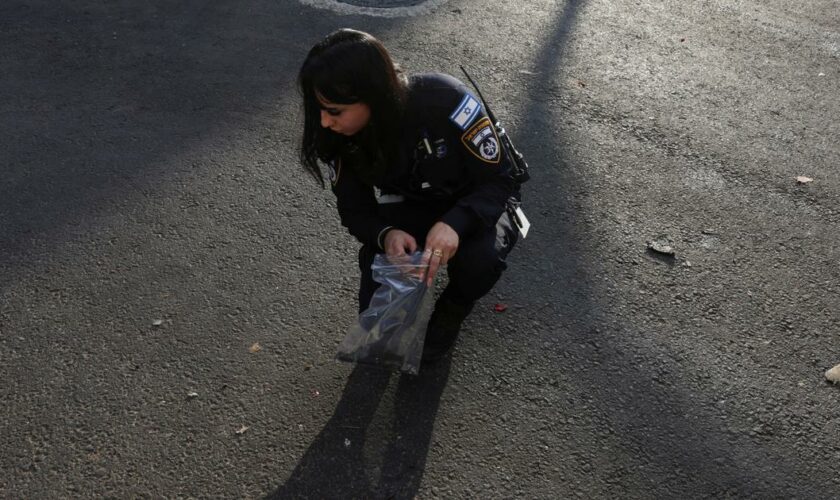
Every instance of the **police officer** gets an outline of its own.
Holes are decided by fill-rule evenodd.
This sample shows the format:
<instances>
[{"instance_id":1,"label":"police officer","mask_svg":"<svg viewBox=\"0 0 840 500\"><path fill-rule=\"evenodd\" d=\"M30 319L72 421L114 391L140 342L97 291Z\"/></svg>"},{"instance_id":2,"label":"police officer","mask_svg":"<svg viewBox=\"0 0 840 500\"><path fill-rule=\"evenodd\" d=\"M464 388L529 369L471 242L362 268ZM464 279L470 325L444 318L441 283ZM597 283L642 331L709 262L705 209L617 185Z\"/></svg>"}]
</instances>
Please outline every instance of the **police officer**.
<instances>
[{"instance_id":1,"label":"police officer","mask_svg":"<svg viewBox=\"0 0 840 500\"><path fill-rule=\"evenodd\" d=\"M379 40L366 33L343 28L331 34L311 49L299 73L298 83L304 99L305 123L300 157L305 168L324 185L320 164L326 166L342 224L363 244L358 256L362 276L359 293L359 311L366 309L378 284L372 280L371 265L375 254L402 255L423 248L430 286L440 267L447 266L450 282L438 299L428 326L423 358L424 363L441 358L453 347L462 323L480 297L490 291L506 267L505 258L517 240L517 232L506 209L508 203L519 198L518 186L511 174L511 164L502 152L499 138L479 100L458 79L442 74L403 75Z\"/></svg>"}]
</instances>

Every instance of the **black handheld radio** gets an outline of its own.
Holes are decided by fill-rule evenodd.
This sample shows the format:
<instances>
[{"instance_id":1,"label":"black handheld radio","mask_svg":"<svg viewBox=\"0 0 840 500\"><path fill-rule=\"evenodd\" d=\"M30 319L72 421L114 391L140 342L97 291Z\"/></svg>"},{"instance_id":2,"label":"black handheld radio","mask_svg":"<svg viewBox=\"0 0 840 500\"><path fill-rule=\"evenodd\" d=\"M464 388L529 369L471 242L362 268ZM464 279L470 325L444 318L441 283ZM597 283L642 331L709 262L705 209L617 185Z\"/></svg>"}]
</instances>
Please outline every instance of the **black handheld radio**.
<instances>
[{"instance_id":1,"label":"black handheld radio","mask_svg":"<svg viewBox=\"0 0 840 500\"><path fill-rule=\"evenodd\" d=\"M524 183L530 179L529 169L528 165L523 156L514 146L510 138L505 130L492 112L482 94L480 89L463 66L459 66L468 80L476 90L487 114L492 123L501 142L503 151L509 158L513 167L513 177L516 182L520 184Z\"/></svg>"}]
</instances>

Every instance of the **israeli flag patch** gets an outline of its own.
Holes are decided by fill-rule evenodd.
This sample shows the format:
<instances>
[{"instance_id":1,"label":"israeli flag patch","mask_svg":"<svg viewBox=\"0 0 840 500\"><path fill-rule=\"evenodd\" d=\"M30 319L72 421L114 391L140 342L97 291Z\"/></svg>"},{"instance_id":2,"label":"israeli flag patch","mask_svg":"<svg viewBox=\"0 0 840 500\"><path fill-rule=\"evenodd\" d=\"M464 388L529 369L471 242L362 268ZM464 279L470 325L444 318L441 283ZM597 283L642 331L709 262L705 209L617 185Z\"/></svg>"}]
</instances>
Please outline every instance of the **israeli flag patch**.
<instances>
[{"instance_id":1,"label":"israeli flag patch","mask_svg":"<svg viewBox=\"0 0 840 500\"><path fill-rule=\"evenodd\" d=\"M462 130L466 130L478 115L481 109L481 104L471 95L467 93L455 110L450 116L450 119Z\"/></svg>"}]
</instances>

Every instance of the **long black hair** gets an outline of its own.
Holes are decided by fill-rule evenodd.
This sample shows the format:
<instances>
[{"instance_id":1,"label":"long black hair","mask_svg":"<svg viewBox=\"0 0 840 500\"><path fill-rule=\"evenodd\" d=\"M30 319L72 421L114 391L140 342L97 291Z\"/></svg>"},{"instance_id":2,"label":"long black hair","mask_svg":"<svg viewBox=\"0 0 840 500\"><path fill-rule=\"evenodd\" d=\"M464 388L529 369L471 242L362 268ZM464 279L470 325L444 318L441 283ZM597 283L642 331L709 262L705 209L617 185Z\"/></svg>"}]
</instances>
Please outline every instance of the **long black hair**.
<instances>
[{"instance_id":1,"label":"long black hair","mask_svg":"<svg viewBox=\"0 0 840 500\"><path fill-rule=\"evenodd\" d=\"M303 165L323 186L324 182L319 163L335 161L348 138L321 126L319 96L332 103L340 104L366 103L371 109L371 119L366 128L355 137L362 147L381 159L390 157L398 139L399 125L406 98L406 82L399 69L382 43L370 34L352 29L340 29L330 34L310 50L299 72L298 85L303 97L305 121L300 156Z\"/></svg>"}]
</instances>

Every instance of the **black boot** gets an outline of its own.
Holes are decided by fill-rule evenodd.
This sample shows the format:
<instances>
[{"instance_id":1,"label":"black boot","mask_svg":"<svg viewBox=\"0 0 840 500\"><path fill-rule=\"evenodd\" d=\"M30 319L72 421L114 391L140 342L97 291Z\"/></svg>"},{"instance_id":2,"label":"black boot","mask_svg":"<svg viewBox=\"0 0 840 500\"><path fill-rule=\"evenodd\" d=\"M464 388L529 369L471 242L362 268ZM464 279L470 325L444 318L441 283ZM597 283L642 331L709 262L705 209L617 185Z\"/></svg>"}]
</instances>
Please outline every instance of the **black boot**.
<instances>
[{"instance_id":1,"label":"black boot","mask_svg":"<svg viewBox=\"0 0 840 500\"><path fill-rule=\"evenodd\" d=\"M467 305L458 304L442 297L437 302L433 313L428 323L422 361L427 363L436 361L441 359L451 350L455 343L462 323L472 310L474 303Z\"/></svg>"}]
</instances>

